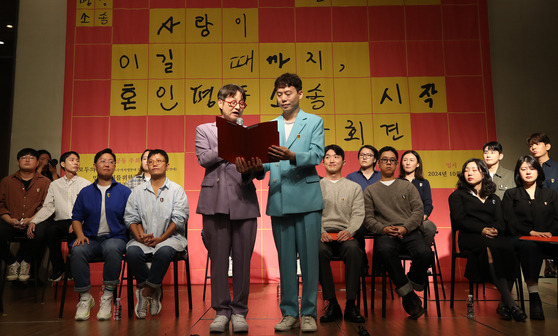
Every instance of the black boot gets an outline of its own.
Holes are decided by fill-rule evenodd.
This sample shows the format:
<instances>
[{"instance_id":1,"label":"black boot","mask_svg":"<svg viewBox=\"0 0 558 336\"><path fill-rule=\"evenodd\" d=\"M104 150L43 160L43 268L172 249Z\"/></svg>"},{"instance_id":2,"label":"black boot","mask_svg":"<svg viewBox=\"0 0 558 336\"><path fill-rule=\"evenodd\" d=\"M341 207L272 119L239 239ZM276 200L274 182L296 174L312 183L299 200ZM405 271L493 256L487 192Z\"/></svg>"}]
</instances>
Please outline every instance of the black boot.
<instances>
[{"instance_id":1,"label":"black boot","mask_svg":"<svg viewBox=\"0 0 558 336\"><path fill-rule=\"evenodd\" d=\"M529 295L530 307L530 319L535 320L545 320L544 313L542 307L542 303L540 297L538 293L530 293Z\"/></svg>"},{"instance_id":2,"label":"black boot","mask_svg":"<svg viewBox=\"0 0 558 336\"><path fill-rule=\"evenodd\" d=\"M414 291L411 291L411 292L402 297L402 301L405 311L409 314L412 319L417 319L421 316L423 315L424 311L421 300Z\"/></svg>"},{"instance_id":3,"label":"black boot","mask_svg":"<svg viewBox=\"0 0 558 336\"><path fill-rule=\"evenodd\" d=\"M526 320L527 316L523 311L518 305L513 305L515 306L510 307L510 311L512 316L515 321L522 322Z\"/></svg>"},{"instance_id":4,"label":"black boot","mask_svg":"<svg viewBox=\"0 0 558 336\"><path fill-rule=\"evenodd\" d=\"M347 300L345 308L344 317L345 321L347 321L355 323L364 323L365 321L364 317L361 315L359 310L356 306L354 300Z\"/></svg>"},{"instance_id":5,"label":"black boot","mask_svg":"<svg viewBox=\"0 0 558 336\"><path fill-rule=\"evenodd\" d=\"M343 316L341 309L337 301L338 300L332 299L334 300L329 300L328 305L326 309L326 313L322 316L320 317L320 321L321 323L328 322L332 322L336 320L337 319L341 319Z\"/></svg>"}]
</instances>

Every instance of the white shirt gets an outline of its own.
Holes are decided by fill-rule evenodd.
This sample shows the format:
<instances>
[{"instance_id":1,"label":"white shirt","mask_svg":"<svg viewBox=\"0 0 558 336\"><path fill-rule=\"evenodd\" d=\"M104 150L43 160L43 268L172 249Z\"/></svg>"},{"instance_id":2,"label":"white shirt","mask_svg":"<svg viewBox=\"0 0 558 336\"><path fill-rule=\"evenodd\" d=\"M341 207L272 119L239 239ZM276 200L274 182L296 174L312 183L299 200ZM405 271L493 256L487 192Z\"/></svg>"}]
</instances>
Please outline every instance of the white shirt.
<instances>
[{"instance_id":1,"label":"white shirt","mask_svg":"<svg viewBox=\"0 0 558 336\"><path fill-rule=\"evenodd\" d=\"M97 184L98 189L101 191L102 199L100 217L99 227L98 232L98 236L100 236L105 235L110 233L110 228L107 221L106 217L105 204L105 198L106 192L111 185L105 186L101 186Z\"/></svg>"},{"instance_id":2,"label":"white shirt","mask_svg":"<svg viewBox=\"0 0 558 336\"><path fill-rule=\"evenodd\" d=\"M285 127L285 137L286 137L285 141L287 141L294 126L294 121L292 122L286 122L284 123Z\"/></svg>"},{"instance_id":3,"label":"white shirt","mask_svg":"<svg viewBox=\"0 0 558 336\"><path fill-rule=\"evenodd\" d=\"M31 222L38 224L46 220L54 213L56 221L71 219L72 217L72 210L78 194L85 187L91 184L91 182L79 176L75 175L72 179L68 179L66 175L54 181L50 185L43 203L43 207L36 213Z\"/></svg>"}]
</instances>

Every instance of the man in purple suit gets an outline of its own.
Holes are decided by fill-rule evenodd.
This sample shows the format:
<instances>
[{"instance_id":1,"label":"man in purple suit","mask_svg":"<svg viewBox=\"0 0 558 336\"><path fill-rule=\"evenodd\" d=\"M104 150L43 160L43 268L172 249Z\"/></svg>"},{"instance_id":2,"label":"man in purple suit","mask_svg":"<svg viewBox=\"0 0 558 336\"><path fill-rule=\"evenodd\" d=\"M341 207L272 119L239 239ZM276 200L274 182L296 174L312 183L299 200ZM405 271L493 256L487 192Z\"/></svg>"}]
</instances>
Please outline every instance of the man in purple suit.
<instances>
[{"instance_id":1,"label":"man in purple suit","mask_svg":"<svg viewBox=\"0 0 558 336\"><path fill-rule=\"evenodd\" d=\"M252 181L254 175L238 173L235 164L218 157L218 143L216 122L199 125L196 129L196 154L200 165L206 169L200 193L196 212L203 215L203 229L205 242L211 261L211 287L212 307L216 312L216 317L210 326L210 332L225 332L231 320L234 332L248 332L248 326L245 319L248 311L247 305L250 281L250 262L255 242L257 229L257 219L260 215L255 186ZM218 95L218 104L223 118L234 123L242 114L246 105L246 95L242 87L234 84L227 84L220 89ZM228 275L229 255L232 251L233 267L233 300L229 293Z\"/></svg>"}]
</instances>

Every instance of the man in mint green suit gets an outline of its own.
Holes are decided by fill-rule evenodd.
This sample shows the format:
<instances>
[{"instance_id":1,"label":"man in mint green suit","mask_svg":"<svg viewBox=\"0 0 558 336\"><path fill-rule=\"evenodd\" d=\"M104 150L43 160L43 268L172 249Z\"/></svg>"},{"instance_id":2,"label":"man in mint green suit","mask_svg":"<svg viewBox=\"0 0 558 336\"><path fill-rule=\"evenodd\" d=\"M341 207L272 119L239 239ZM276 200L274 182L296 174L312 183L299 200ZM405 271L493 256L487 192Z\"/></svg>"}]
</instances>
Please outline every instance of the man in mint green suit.
<instances>
[{"instance_id":1,"label":"man in mint green suit","mask_svg":"<svg viewBox=\"0 0 558 336\"><path fill-rule=\"evenodd\" d=\"M324 131L323 120L318 116L306 113L300 109L299 102L303 95L302 82L297 75L285 73L275 81L278 104L284 113L277 118L280 146L271 147L268 154L271 162L263 165L263 171L259 173L258 179L263 179L266 172L270 172L268 200L266 214L271 216L273 233L278 253L280 273L281 297L280 307L284 318L275 326L275 331L285 331L300 326L303 332L312 332L317 330L316 320L317 312L316 306L319 274L318 269L319 262L318 253L321 231L321 213L324 206L317 172L315 166L319 164L324 154ZM300 258L303 286L300 313L302 321L299 320L297 267L297 251Z\"/></svg>"}]
</instances>

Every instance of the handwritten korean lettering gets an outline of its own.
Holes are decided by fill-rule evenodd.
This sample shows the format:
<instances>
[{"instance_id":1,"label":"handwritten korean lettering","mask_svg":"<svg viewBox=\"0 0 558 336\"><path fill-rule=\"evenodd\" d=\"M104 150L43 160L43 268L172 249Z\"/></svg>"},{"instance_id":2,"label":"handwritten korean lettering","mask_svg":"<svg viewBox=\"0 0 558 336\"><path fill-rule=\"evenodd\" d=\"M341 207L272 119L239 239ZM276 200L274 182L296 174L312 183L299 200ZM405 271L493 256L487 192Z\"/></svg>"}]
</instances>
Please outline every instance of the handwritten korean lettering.
<instances>
[{"instance_id":1,"label":"handwritten korean lettering","mask_svg":"<svg viewBox=\"0 0 558 336\"><path fill-rule=\"evenodd\" d=\"M137 95L135 91L135 89L134 85L130 83L131 84L124 84L122 90L121 96L122 100L121 105L123 105L124 110L136 109L135 105L137 102L133 100Z\"/></svg>"},{"instance_id":2,"label":"handwritten korean lettering","mask_svg":"<svg viewBox=\"0 0 558 336\"><path fill-rule=\"evenodd\" d=\"M247 28L246 21L246 14L242 13L243 17L241 19L240 17L235 19L235 23L238 25L241 25L239 24L243 23L243 27L244 35L245 39L247 36L247 31L246 26Z\"/></svg>"},{"instance_id":3,"label":"handwritten korean lettering","mask_svg":"<svg viewBox=\"0 0 558 336\"><path fill-rule=\"evenodd\" d=\"M363 144L364 146L364 140L362 122L359 121L357 126L355 126L353 121L348 119L345 121L349 124L343 128L348 129L348 137L344 138L344 141L351 141L360 140L362 146ZM356 135L358 131L360 134L360 138L355 136L355 133ZM358 125L358 129L357 128Z\"/></svg>"},{"instance_id":4,"label":"handwritten korean lettering","mask_svg":"<svg viewBox=\"0 0 558 336\"><path fill-rule=\"evenodd\" d=\"M85 13L82 13L81 17L80 18L80 22L83 23L88 23L92 22L90 20L90 16Z\"/></svg>"},{"instance_id":5,"label":"handwritten korean lettering","mask_svg":"<svg viewBox=\"0 0 558 336\"><path fill-rule=\"evenodd\" d=\"M388 91L389 88L385 88L382 97L380 101L380 104L383 104L386 98L387 99L390 101L393 101L393 99L389 96ZM401 95L400 91L399 84L396 84L396 87L398 99L399 104L402 104Z\"/></svg>"},{"instance_id":6,"label":"handwritten korean lettering","mask_svg":"<svg viewBox=\"0 0 558 336\"><path fill-rule=\"evenodd\" d=\"M312 52L307 52L308 58L306 61L307 63L310 62L314 63L315 64L319 64L319 67L321 71L322 69L322 52L320 49L318 52L318 61L314 60L314 56Z\"/></svg>"},{"instance_id":7,"label":"handwritten korean lettering","mask_svg":"<svg viewBox=\"0 0 558 336\"><path fill-rule=\"evenodd\" d=\"M213 85L211 88L205 89L206 90L201 89L202 85L198 85L200 86L190 88L193 92L193 103L196 104L200 103L205 99L207 98L207 106L210 108L214 106L216 102L212 99L214 89Z\"/></svg>"},{"instance_id":8,"label":"handwritten korean lettering","mask_svg":"<svg viewBox=\"0 0 558 336\"><path fill-rule=\"evenodd\" d=\"M98 18L100 21L101 25L107 25L109 21L108 22L108 17L107 12L102 12L104 13L99 14Z\"/></svg>"},{"instance_id":9,"label":"handwritten korean lettering","mask_svg":"<svg viewBox=\"0 0 558 336\"><path fill-rule=\"evenodd\" d=\"M168 31L171 35L172 33L173 35L174 27L182 22L179 21L175 23L174 20L173 16L170 16L164 23L163 22L157 32L157 35L160 35L162 30L164 29Z\"/></svg>"},{"instance_id":10,"label":"handwritten korean lettering","mask_svg":"<svg viewBox=\"0 0 558 336\"><path fill-rule=\"evenodd\" d=\"M429 98L424 99L424 103L428 103L430 109L433 105L433 100L431 96L437 94L438 92L435 88L435 84L433 83L428 83L426 84L421 86L422 89L424 89L419 96L419 98L423 98L425 96Z\"/></svg>"},{"instance_id":11,"label":"handwritten korean lettering","mask_svg":"<svg viewBox=\"0 0 558 336\"><path fill-rule=\"evenodd\" d=\"M283 55L280 51L279 55L272 55L266 58L267 62L271 65L273 63L279 64L279 69L281 69L285 63L289 62L292 59L290 58L283 59Z\"/></svg>"},{"instance_id":12,"label":"handwritten korean lettering","mask_svg":"<svg viewBox=\"0 0 558 336\"><path fill-rule=\"evenodd\" d=\"M201 29L201 35L202 37L206 37L210 35L210 33L209 26L213 26L214 24L213 23L208 21L208 17L205 13L204 16L196 16L195 21L195 27Z\"/></svg>"},{"instance_id":13,"label":"handwritten korean lettering","mask_svg":"<svg viewBox=\"0 0 558 336\"><path fill-rule=\"evenodd\" d=\"M231 57L230 60L230 69L241 68L239 67L248 66L250 63L249 68L250 66L250 72L253 72L253 66L254 50L251 50L251 52L249 55L235 56Z\"/></svg>"},{"instance_id":14,"label":"handwritten korean lettering","mask_svg":"<svg viewBox=\"0 0 558 336\"><path fill-rule=\"evenodd\" d=\"M130 63L130 58L126 55L122 55L120 58L119 63L121 68L123 69L127 68ZM139 69L137 54L134 54L134 58L135 68L138 69Z\"/></svg>"},{"instance_id":15,"label":"handwritten korean lettering","mask_svg":"<svg viewBox=\"0 0 558 336\"><path fill-rule=\"evenodd\" d=\"M173 60L173 56L172 49L169 48L168 53L169 51L168 59L169 57L169 62L166 62L167 58L168 57L164 54L156 54L156 57L158 57L162 58L162 61L160 61L164 64L165 68L165 73L173 73L173 62L170 62Z\"/></svg>"},{"instance_id":16,"label":"handwritten korean lettering","mask_svg":"<svg viewBox=\"0 0 558 336\"><path fill-rule=\"evenodd\" d=\"M321 83L317 83L319 84L314 88L309 90L307 94L310 94L305 97L310 100L312 104L312 109L314 110L318 110L324 107L325 106L325 102L321 99L319 98L325 98L325 96L319 94L322 93L322 90L320 89Z\"/></svg>"},{"instance_id":17,"label":"handwritten korean lettering","mask_svg":"<svg viewBox=\"0 0 558 336\"><path fill-rule=\"evenodd\" d=\"M380 125L380 127L385 128L386 134L388 137L391 133L395 132L396 133L392 136L392 140L396 141L402 138L405 135L399 135L398 123L394 123L396 124L384 124Z\"/></svg>"},{"instance_id":18,"label":"handwritten korean lettering","mask_svg":"<svg viewBox=\"0 0 558 336\"><path fill-rule=\"evenodd\" d=\"M164 86L159 86L158 90L157 88L156 94L158 98L162 98L166 95L167 91ZM170 107L165 107L161 101L160 105L162 109L166 111L170 111L174 109L178 104L178 102L176 102ZM174 100L173 87L173 85L170 85L169 90L169 94L170 98L168 98L172 101Z\"/></svg>"}]
</instances>

